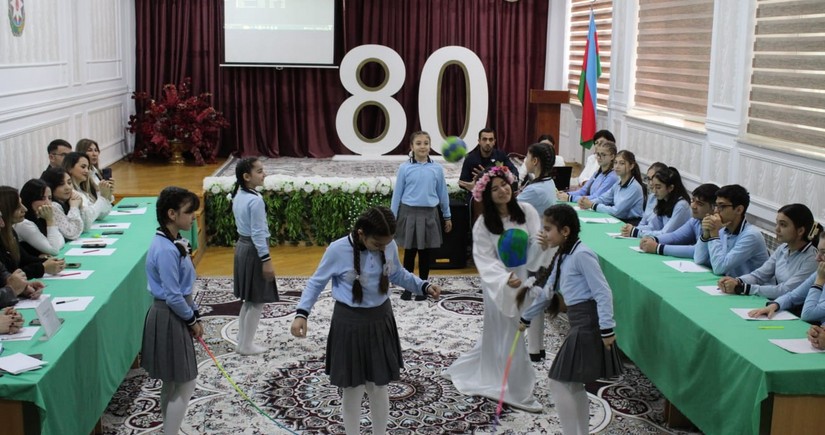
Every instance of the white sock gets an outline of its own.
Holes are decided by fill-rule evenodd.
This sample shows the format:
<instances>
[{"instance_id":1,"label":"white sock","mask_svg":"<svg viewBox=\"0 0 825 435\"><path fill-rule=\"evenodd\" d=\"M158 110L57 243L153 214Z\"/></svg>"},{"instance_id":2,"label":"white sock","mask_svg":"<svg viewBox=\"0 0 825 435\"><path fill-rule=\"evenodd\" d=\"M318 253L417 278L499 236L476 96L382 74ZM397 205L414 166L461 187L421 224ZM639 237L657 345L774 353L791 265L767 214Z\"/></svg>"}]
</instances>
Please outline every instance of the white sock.
<instances>
[{"instance_id":1,"label":"white sock","mask_svg":"<svg viewBox=\"0 0 825 435\"><path fill-rule=\"evenodd\" d=\"M240 322L240 327L243 332L239 334L243 339L236 350L238 354L249 355L259 354L267 351L267 348L258 345L254 343L255 333L257 329L261 314L263 310L264 304L260 303L244 302L242 309L246 308L242 322Z\"/></svg>"},{"instance_id":2,"label":"white sock","mask_svg":"<svg viewBox=\"0 0 825 435\"><path fill-rule=\"evenodd\" d=\"M164 435L177 435L184 419L188 405L196 386L196 380L192 380L184 383L175 383L172 391L168 399L167 408L163 422Z\"/></svg>"},{"instance_id":3,"label":"white sock","mask_svg":"<svg viewBox=\"0 0 825 435\"><path fill-rule=\"evenodd\" d=\"M549 385L562 428L563 435L587 435L589 430L589 401L583 384L570 382L561 382L551 379ZM584 397L584 404L582 407L582 394ZM583 406L584 412L581 411Z\"/></svg>"},{"instance_id":4,"label":"white sock","mask_svg":"<svg viewBox=\"0 0 825 435\"><path fill-rule=\"evenodd\" d=\"M361 405L365 389L364 385L346 388L342 388L342 414L345 430L347 435L360 435L360 423Z\"/></svg>"},{"instance_id":5,"label":"white sock","mask_svg":"<svg viewBox=\"0 0 825 435\"><path fill-rule=\"evenodd\" d=\"M388 386L377 386L371 382L366 382L366 391L369 397L370 413L372 421L374 435L385 435L387 429L389 413L389 403Z\"/></svg>"},{"instance_id":6,"label":"white sock","mask_svg":"<svg viewBox=\"0 0 825 435\"><path fill-rule=\"evenodd\" d=\"M529 354L537 354L544 349L545 316L543 312L533 319L527 331L527 348Z\"/></svg>"}]
</instances>

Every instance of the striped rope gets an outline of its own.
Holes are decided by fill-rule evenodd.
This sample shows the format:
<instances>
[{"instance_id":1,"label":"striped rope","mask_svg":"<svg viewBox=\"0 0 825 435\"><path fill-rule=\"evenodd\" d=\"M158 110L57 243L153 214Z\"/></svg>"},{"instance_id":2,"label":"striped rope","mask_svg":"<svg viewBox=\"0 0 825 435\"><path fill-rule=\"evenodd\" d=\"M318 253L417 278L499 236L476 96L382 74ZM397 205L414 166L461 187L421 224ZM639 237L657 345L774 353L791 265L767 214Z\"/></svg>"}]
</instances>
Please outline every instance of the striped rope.
<instances>
[{"instance_id":1,"label":"striped rope","mask_svg":"<svg viewBox=\"0 0 825 435\"><path fill-rule=\"evenodd\" d=\"M516 347L521 334L521 330L517 329L507 360L503 377L501 390L499 399L496 410L493 428L494 433L499 423L499 418L502 411L505 393L510 370Z\"/></svg>"}]
</instances>

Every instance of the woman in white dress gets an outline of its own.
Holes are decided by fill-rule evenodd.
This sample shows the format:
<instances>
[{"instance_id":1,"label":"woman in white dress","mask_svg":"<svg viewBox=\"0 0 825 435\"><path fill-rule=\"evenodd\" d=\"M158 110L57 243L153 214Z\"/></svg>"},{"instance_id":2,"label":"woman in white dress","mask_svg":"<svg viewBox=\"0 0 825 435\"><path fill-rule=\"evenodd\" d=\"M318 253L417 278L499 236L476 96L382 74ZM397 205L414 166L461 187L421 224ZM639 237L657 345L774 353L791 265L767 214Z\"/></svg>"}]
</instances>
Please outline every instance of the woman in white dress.
<instances>
[{"instance_id":1,"label":"woman in white dress","mask_svg":"<svg viewBox=\"0 0 825 435\"><path fill-rule=\"evenodd\" d=\"M91 181L92 175L90 168L90 160L86 154L75 152L71 152L65 156L63 163L63 168L70 175L74 189L80 194L82 200L81 213L84 225L84 230L88 231L91 227L94 221L104 218L108 215L112 208L112 200L113 184L111 180L100 180L98 187Z\"/></svg>"},{"instance_id":2,"label":"woman in white dress","mask_svg":"<svg viewBox=\"0 0 825 435\"><path fill-rule=\"evenodd\" d=\"M521 311L516 302L517 291L524 285L528 285L526 261L538 246L534 241L540 229L540 220L537 212L530 204L517 202L511 188L516 178L505 166L494 166L479 178L473 191L474 199L483 203L484 211L473 227L473 253L475 264L484 266L479 268L484 304L484 317L481 337L470 351L460 356L443 374L452 381L457 390L464 394L483 396L497 401L500 396L507 358L518 328ZM504 397L504 403L531 412L541 412L543 408L533 395L533 388L537 378L522 337L517 342ZM515 233L520 233L522 240L529 238L530 253L526 252L526 243L522 243L521 261L515 260L512 255L501 255L497 246ZM531 301L527 301L522 307L530 306Z\"/></svg>"}]
</instances>

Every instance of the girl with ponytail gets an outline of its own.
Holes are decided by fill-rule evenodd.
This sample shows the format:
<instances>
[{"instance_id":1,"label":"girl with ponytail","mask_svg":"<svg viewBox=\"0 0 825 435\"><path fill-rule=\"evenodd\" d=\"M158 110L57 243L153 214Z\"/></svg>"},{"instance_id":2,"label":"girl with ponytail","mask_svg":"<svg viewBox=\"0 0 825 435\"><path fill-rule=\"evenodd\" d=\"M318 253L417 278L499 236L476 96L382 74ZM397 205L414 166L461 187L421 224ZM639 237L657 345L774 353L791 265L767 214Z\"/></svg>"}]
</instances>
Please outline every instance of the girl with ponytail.
<instances>
[{"instance_id":1,"label":"girl with ponytail","mask_svg":"<svg viewBox=\"0 0 825 435\"><path fill-rule=\"evenodd\" d=\"M236 166L236 181L232 194L232 209L239 238L235 246L234 265L234 295L243 301L238 320L239 330L237 337L236 353L243 355L251 355L263 353L268 349L254 343L254 338L265 303L277 302L279 299L273 266L269 251L269 240L270 236L265 204L262 197L255 189L264 183L265 175L262 164L256 156L242 159Z\"/></svg>"},{"instance_id":2,"label":"girl with ponytail","mask_svg":"<svg viewBox=\"0 0 825 435\"><path fill-rule=\"evenodd\" d=\"M368 395L374 434L385 434L389 416L388 383L400 380L400 370L403 366L399 337L388 293L389 283L394 283L415 294L428 295L437 300L442 288L417 277L402 266L398 256L398 247L394 239L396 220L389 208L374 207L365 211L358 219L351 233L331 243L324 254L318 267L303 291L291 329L292 336L301 338L307 335L307 319L322 290L332 279L332 298L336 301L327 338L325 370L330 377L330 383L342 389L342 406L344 427L347 433L359 433L362 400L365 390Z\"/></svg>"},{"instance_id":3,"label":"girl with ponytail","mask_svg":"<svg viewBox=\"0 0 825 435\"><path fill-rule=\"evenodd\" d=\"M641 173L633 153L627 150L622 150L616 155L614 172L619 176L619 182L614 185L605 193L592 200L587 197L581 198L578 202L579 207L609 214L616 218L632 225L637 225L641 220L643 213L643 208L646 201L646 189L642 182Z\"/></svg>"},{"instance_id":4,"label":"girl with ponytail","mask_svg":"<svg viewBox=\"0 0 825 435\"><path fill-rule=\"evenodd\" d=\"M738 277L725 276L719 279L717 284L720 290L726 293L744 295L757 295L770 299L775 299L791 291L807 279L817 269L816 254L816 236L818 226L809 208L802 204L787 204L777 211L775 229L777 242L781 243L761 266L752 272Z\"/></svg>"},{"instance_id":5,"label":"girl with ponytail","mask_svg":"<svg viewBox=\"0 0 825 435\"><path fill-rule=\"evenodd\" d=\"M549 265L536 279L536 286L541 286L535 301L522 315L519 329L523 330L528 327L532 318L543 313L549 304L553 315L558 314L558 296L563 296L566 303L570 329L550 369L550 389L565 434L588 433L589 402L583 384L602 378L608 378L620 375L623 371L615 344L612 293L601 270L597 255L579 240L580 225L577 213L568 204L558 204L544 211L543 230L539 237L541 246L559 248ZM523 288L519 293L520 300L528 290Z\"/></svg>"}]
</instances>

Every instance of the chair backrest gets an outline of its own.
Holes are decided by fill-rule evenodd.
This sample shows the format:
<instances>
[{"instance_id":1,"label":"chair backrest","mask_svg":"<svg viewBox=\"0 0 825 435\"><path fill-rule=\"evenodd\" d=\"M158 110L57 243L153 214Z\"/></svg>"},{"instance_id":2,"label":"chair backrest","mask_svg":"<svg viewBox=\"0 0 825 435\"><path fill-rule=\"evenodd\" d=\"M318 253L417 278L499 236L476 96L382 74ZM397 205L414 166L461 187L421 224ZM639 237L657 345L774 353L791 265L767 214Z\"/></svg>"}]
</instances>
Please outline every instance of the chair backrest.
<instances>
[{"instance_id":1,"label":"chair backrest","mask_svg":"<svg viewBox=\"0 0 825 435\"><path fill-rule=\"evenodd\" d=\"M573 166L558 166L552 168L551 173L557 190L561 191L569 189Z\"/></svg>"}]
</instances>

